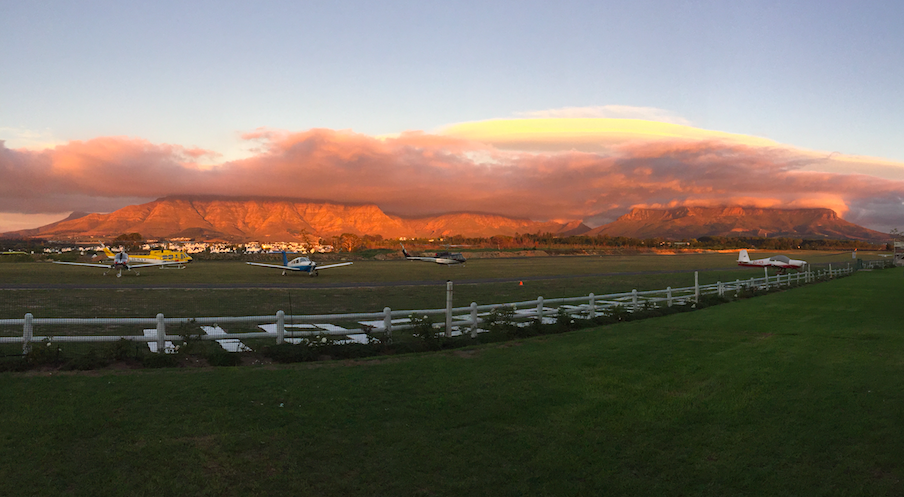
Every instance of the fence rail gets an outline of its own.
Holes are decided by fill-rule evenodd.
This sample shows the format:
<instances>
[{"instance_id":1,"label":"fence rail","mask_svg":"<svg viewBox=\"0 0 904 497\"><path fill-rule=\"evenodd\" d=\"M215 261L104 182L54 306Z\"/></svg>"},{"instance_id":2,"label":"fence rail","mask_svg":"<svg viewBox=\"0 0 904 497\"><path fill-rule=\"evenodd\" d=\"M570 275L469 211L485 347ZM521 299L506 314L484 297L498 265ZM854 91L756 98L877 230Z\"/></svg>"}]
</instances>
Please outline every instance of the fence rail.
<instances>
[{"instance_id":1,"label":"fence rail","mask_svg":"<svg viewBox=\"0 0 904 497\"><path fill-rule=\"evenodd\" d=\"M447 307L439 309L393 310L386 306L381 312L338 314L303 315L286 315L282 310L273 315L206 317L165 317L162 313L153 318L37 318L28 312L23 319L0 319L0 326L22 327L22 336L0 336L0 344L21 343L25 354L33 343L46 341L87 343L125 340L147 343L153 352L173 351L172 341L183 341L184 335L167 334L167 326L199 326L207 333L196 337L202 340L216 340L223 345L249 339L275 339L277 344L313 336L347 337L352 342L372 334L383 334L391 340L393 331L410 329L416 326L410 322L409 316L445 316L445 323L439 328L447 337L456 336L466 330L475 338L488 314L498 309L509 308L514 311L515 319L521 321L552 319L562 310L574 317L590 318L609 312L618 307L630 312L650 307L682 305L698 301L702 295L723 295L754 289L765 289L826 280L852 273L851 268L833 269L830 264L828 269L769 276L766 269L763 277L699 285L699 273L695 271L694 286L645 291L636 291L599 295L545 299L541 296L533 300L509 303L480 305L473 303L465 307L452 307L453 283L447 282ZM96 325L153 326L139 335L34 335L35 327L49 328L75 325ZM254 324L265 331L242 333L226 333L219 326L225 324ZM361 328L348 328L330 323L355 323Z\"/></svg>"}]
</instances>

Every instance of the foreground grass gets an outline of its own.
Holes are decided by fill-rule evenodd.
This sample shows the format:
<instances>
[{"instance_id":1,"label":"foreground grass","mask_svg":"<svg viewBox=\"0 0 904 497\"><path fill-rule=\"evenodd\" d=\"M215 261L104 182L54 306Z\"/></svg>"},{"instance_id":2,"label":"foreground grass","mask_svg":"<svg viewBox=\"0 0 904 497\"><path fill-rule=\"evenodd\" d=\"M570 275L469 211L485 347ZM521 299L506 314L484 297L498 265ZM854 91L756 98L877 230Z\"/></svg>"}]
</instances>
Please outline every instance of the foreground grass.
<instances>
[{"instance_id":1,"label":"foreground grass","mask_svg":"<svg viewBox=\"0 0 904 497\"><path fill-rule=\"evenodd\" d=\"M901 270L864 274L686 314L445 353L329 365L62 375L2 374L0 417L5 422L0 444L0 495L546 495L897 495L904 492L904 432L900 430L904 408L904 344L896 311Z\"/></svg>"}]
</instances>

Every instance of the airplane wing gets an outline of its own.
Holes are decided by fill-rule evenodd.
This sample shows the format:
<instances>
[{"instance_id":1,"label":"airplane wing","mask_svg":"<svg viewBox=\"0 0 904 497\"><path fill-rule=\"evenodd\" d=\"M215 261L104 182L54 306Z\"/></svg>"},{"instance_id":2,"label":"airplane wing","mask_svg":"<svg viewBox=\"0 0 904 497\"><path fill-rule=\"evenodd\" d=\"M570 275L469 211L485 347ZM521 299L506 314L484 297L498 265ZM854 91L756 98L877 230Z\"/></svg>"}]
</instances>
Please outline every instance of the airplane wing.
<instances>
[{"instance_id":1,"label":"airplane wing","mask_svg":"<svg viewBox=\"0 0 904 497\"><path fill-rule=\"evenodd\" d=\"M100 268L111 269L113 265L109 264L103 264L83 263L71 262L55 261L51 261L55 264L75 265L80 266L98 267Z\"/></svg>"},{"instance_id":2,"label":"airplane wing","mask_svg":"<svg viewBox=\"0 0 904 497\"><path fill-rule=\"evenodd\" d=\"M295 271L302 271L302 269L300 268L281 265L267 264L262 263L246 262L246 264L256 266L272 268Z\"/></svg>"},{"instance_id":3,"label":"airplane wing","mask_svg":"<svg viewBox=\"0 0 904 497\"><path fill-rule=\"evenodd\" d=\"M435 257L423 257L407 256L406 258L407 260L422 261L435 262L437 258Z\"/></svg>"},{"instance_id":4,"label":"airplane wing","mask_svg":"<svg viewBox=\"0 0 904 497\"><path fill-rule=\"evenodd\" d=\"M172 266L170 265L185 265L187 262L177 262L172 262L150 263L132 265L131 263L129 266L131 269L147 267Z\"/></svg>"},{"instance_id":5,"label":"airplane wing","mask_svg":"<svg viewBox=\"0 0 904 497\"><path fill-rule=\"evenodd\" d=\"M316 266L316 270L320 271L319 270L332 268L351 265L354 264L351 262L348 262L344 263L340 263L328 265L322 265L324 266L318 265Z\"/></svg>"}]
</instances>

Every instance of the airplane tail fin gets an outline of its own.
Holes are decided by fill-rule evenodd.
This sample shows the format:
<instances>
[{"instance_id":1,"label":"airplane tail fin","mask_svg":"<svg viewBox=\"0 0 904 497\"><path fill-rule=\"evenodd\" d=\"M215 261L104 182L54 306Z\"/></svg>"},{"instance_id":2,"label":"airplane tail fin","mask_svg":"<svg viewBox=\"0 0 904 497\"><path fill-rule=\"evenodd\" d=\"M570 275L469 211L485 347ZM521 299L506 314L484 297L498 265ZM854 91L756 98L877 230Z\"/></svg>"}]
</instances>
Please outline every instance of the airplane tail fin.
<instances>
[{"instance_id":1,"label":"airplane tail fin","mask_svg":"<svg viewBox=\"0 0 904 497\"><path fill-rule=\"evenodd\" d=\"M288 260L286 251L282 251L282 255L283 263L284 266L288 266Z\"/></svg>"},{"instance_id":2,"label":"airplane tail fin","mask_svg":"<svg viewBox=\"0 0 904 497\"><path fill-rule=\"evenodd\" d=\"M750 262L750 259L748 253L746 249L741 249L739 253L738 260L739 264L741 262Z\"/></svg>"},{"instance_id":3,"label":"airplane tail fin","mask_svg":"<svg viewBox=\"0 0 904 497\"><path fill-rule=\"evenodd\" d=\"M109 258L115 258L115 254L107 247L102 244L104 254Z\"/></svg>"},{"instance_id":4,"label":"airplane tail fin","mask_svg":"<svg viewBox=\"0 0 904 497\"><path fill-rule=\"evenodd\" d=\"M403 255L406 257L411 257L410 255L405 248L404 245L400 244L402 248Z\"/></svg>"}]
</instances>

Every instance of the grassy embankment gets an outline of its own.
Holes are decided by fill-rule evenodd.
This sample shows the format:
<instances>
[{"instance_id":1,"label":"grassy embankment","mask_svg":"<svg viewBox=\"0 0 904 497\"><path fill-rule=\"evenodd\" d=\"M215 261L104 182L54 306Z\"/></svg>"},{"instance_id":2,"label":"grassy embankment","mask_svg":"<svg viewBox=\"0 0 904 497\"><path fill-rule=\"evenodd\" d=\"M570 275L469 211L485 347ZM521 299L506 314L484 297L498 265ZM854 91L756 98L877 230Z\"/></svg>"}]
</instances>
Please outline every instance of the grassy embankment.
<instances>
[{"instance_id":1,"label":"grassy embankment","mask_svg":"<svg viewBox=\"0 0 904 497\"><path fill-rule=\"evenodd\" d=\"M904 492L904 431L904 366L898 307L901 270L869 273L683 314L457 351L342 364L64 375L3 374L0 409L5 428L0 449L0 495L545 495L898 495Z\"/></svg>"}]
</instances>

